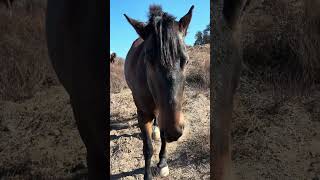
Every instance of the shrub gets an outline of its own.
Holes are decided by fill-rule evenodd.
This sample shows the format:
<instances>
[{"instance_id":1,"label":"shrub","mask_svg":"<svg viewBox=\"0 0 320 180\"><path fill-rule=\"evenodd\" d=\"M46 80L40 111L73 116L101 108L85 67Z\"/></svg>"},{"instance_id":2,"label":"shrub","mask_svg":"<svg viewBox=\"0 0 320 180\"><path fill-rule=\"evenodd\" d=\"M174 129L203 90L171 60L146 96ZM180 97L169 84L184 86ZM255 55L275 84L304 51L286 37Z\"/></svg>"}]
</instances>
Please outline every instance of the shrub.
<instances>
[{"instance_id":1,"label":"shrub","mask_svg":"<svg viewBox=\"0 0 320 180\"><path fill-rule=\"evenodd\" d=\"M14 7L11 17L7 9L1 9L0 12L0 82L0 99L16 101L31 97L39 88L59 83L54 73L48 58L46 45L44 19L45 11L43 8L35 8L33 13L29 12L22 7Z\"/></svg>"},{"instance_id":2,"label":"shrub","mask_svg":"<svg viewBox=\"0 0 320 180\"><path fill-rule=\"evenodd\" d=\"M209 44L205 44L207 45L202 45L190 47L188 49L189 58L189 63L187 64L186 73L186 82L187 86L197 88L204 89L208 89L210 85L210 49Z\"/></svg>"},{"instance_id":3,"label":"shrub","mask_svg":"<svg viewBox=\"0 0 320 180\"><path fill-rule=\"evenodd\" d=\"M115 62L110 64L110 92L113 93L118 93L122 90L126 88L127 88L127 86L124 75L124 60L120 58L115 58Z\"/></svg>"}]
</instances>

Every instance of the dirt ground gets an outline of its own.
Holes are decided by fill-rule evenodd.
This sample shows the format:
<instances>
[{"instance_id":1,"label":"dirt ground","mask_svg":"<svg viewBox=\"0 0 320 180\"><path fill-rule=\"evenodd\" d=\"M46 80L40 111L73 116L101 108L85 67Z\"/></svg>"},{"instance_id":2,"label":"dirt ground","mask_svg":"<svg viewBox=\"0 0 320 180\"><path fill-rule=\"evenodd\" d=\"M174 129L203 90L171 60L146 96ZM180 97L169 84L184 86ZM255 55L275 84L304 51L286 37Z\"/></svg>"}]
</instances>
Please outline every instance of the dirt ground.
<instances>
[{"instance_id":1,"label":"dirt ground","mask_svg":"<svg viewBox=\"0 0 320 180\"><path fill-rule=\"evenodd\" d=\"M236 99L233 126L233 157L235 164L236 173L240 179L269 179L312 180L319 179L320 171L320 106L319 102L320 94L319 88L310 91L309 95L303 96L281 97L274 94L272 89L268 85L255 82L248 83L247 79L243 79ZM68 97L62 87L56 86L39 92L31 99L21 102L0 101L0 108L0 173L1 179L69 179L81 173L85 167L85 150L78 133L72 115ZM187 124L186 131L180 141L169 144L168 149L168 161L170 170L170 176L163 179L209 179L209 92L186 89L184 108ZM111 152L110 150L112 179L141 179L143 172L142 142L140 138L140 132L137 127L136 110L133 104L130 90L126 89L119 93L111 95ZM158 143L153 160L153 165L157 163L159 147Z\"/></svg>"},{"instance_id":2,"label":"dirt ground","mask_svg":"<svg viewBox=\"0 0 320 180\"><path fill-rule=\"evenodd\" d=\"M236 96L232 136L233 134L233 152L232 157L235 162L236 173L240 179L266 179L315 180L320 178L320 136L319 132L320 126L320 87L313 87L309 92L303 95L292 95L288 94L284 95L279 92L274 90L271 85L250 79L246 78L242 78L241 84L238 92Z\"/></svg>"},{"instance_id":3,"label":"dirt ground","mask_svg":"<svg viewBox=\"0 0 320 180\"><path fill-rule=\"evenodd\" d=\"M0 179L71 179L76 177L85 167L85 148L80 139L73 116L68 96L61 86L56 86L46 89L39 92L32 98L22 102L0 101L0 155L1 159L0 164Z\"/></svg>"}]
</instances>

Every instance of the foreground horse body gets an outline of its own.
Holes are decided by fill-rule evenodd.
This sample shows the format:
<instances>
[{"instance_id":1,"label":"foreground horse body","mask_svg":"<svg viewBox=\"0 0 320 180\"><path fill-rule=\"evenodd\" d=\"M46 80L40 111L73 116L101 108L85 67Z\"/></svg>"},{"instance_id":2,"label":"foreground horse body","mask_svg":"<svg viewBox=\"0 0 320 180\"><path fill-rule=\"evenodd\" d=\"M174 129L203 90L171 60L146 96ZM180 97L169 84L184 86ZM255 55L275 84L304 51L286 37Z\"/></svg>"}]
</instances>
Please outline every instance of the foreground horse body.
<instances>
[{"instance_id":1,"label":"foreground horse body","mask_svg":"<svg viewBox=\"0 0 320 180\"><path fill-rule=\"evenodd\" d=\"M106 130L107 100L107 63L105 60L107 50L106 43L106 25L107 20L106 15L106 1L78 2L75 5L72 1L58 0L49 0L47 5L46 24L46 30L48 50L53 67L60 81L70 96L70 100L77 126L87 151L87 157L88 175L89 179L107 179L108 171L108 164L105 151L106 147L106 138L107 134Z\"/></svg>"},{"instance_id":2,"label":"foreground horse body","mask_svg":"<svg viewBox=\"0 0 320 180\"><path fill-rule=\"evenodd\" d=\"M148 25L125 16L129 22L134 28L140 37L133 42L132 46L127 55L125 63L125 75L127 83L132 92L133 97L137 110L139 126L141 130L143 138L143 152L145 160L145 168L144 179L152 179L151 168L151 158L153 154L152 139L152 121L156 116L158 125L159 123L161 142L161 148L159 156L160 161L158 164L161 176L166 176L169 174L168 167L166 160L166 142L176 141L182 135L184 126L181 108L185 79L184 70L187 63L188 57L184 40L192 15L193 5L190 9L188 13L177 22L174 17L162 11L161 6L150 6L149 19Z\"/></svg>"},{"instance_id":3,"label":"foreground horse body","mask_svg":"<svg viewBox=\"0 0 320 180\"><path fill-rule=\"evenodd\" d=\"M221 0L211 4L211 17L216 16L216 21L210 26L215 28L211 41L213 50L211 53L212 64L211 79L211 95L213 106L211 113L212 116L211 121L211 143L213 147L210 154L214 157L210 159L213 166L213 179L218 180L232 180L236 178L232 175L231 148L231 123L233 107L233 97L239 82L242 58L240 44L240 38L239 34L241 29L239 21L240 11L248 6L250 0ZM318 0L306 0L306 14L311 20L317 22L311 31L320 33L320 26L319 22L320 18L320 4ZM224 42L218 44L214 42Z\"/></svg>"},{"instance_id":4,"label":"foreground horse body","mask_svg":"<svg viewBox=\"0 0 320 180\"><path fill-rule=\"evenodd\" d=\"M7 8L11 10L12 6L12 4L14 0L0 0L0 2L1 2L5 4Z\"/></svg>"}]
</instances>

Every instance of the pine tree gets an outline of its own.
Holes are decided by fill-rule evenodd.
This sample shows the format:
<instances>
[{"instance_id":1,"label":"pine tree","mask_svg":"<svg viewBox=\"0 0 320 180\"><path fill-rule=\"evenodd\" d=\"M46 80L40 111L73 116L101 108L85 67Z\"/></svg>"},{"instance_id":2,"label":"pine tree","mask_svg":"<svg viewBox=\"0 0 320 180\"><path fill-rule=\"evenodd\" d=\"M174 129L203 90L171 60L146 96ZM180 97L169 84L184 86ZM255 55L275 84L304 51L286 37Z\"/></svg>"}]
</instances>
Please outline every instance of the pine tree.
<instances>
[{"instance_id":1,"label":"pine tree","mask_svg":"<svg viewBox=\"0 0 320 180\"><path fill-rule=\"evenodd\" d=\"M210 25L211 24L207 25L205 29L201 32L202 31L198 31L195 36L195 40L196 38L194 45L196 45L209 44L210 42Z\"/></svg>"},{"instance_id":2,"label":"pine tree","mask_svg":"<svg viewBox=\"0 0 320 180\"><path fill-rule=\"evenodd\" d=\"M203 44L203 35L201 31L198 31L195 36L195 40L196 38L194 45L199 45Z\"/></svg>"}]
</instances>

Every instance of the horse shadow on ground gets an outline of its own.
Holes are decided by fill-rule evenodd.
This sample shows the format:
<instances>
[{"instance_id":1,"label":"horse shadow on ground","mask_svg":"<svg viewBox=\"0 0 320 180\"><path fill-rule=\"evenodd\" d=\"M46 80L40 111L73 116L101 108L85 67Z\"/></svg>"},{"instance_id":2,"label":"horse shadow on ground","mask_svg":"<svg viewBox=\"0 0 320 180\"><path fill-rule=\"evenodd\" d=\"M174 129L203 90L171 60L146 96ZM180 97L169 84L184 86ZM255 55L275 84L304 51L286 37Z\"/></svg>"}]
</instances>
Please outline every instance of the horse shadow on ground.
<instances>
[{"instance_id":1,"label":"horse shadow on ground","mask_svg":"<svg viewBox=\"0 0 320 180\"><path fill-rule=\"evenodd\" d=\"M138 125L137 120L137 116L135 115L130 116L132 117L126 118L120 115L120 113L113 113L115 114L111 114L110 119L110 129L113 130L119 130L131 128ZM135 119L135 122L131 122L134 121Z\"/></svg>"},{"instance_id":2,"label":"horse shadow on ground","mask_svg":"<svg viewBox=\"0 0 320 180\"><path fill-rule=\"evenodd\" d=\"M132 176L140 174L143 175L144 173L144 168L140 168L127 172L125 172L117 174L111 175L110 178L112 180L120 179L125 177ZM159 176L159 171L157 167L151 167L151 171L153 176L155 177Z\"/></svg>"},{"instance_id":3,"label":"horse shadow on ground","mask_svg":"<svg viewBox=\"0 0 320 180\"><path fill-rule=\"evenodd\" d=\"M118 113L116 113L111 115L110 128L112 130L122 130L136 127L137 125L138 127L137 118L135 115L131 115L133 116L128 118L123 117ZM140 134L141 133L134 133L132 134L128 134L114 135L110 135L110 140L116 140L120 138L121 137L134 137L140 139L141 139Z\"/></svg>"},{"instance_id":4,"label":"horse shadow on ground","mask_svg":"<svg viewBox=\"0 0 320 180\"><path fill-rule=\"evenodd\" d=\"M134 134L129 134L115 135L110 135L110 140L113 141L111 140L116 140L120 138L121 137L134 137L140 139L141 139L141 134L139 133L132 133Z\"/></svg>"},{"instance_id":5,"label":"horse shadow on ground","mask_svg":"<svg viewBox=\"0 0 320 180\"><path fill-rule=\"evenodd\" d=\"M144 168L137 168L139 169L135 169L131 171L119 173L119 174L110 175L110 179L113 180L120 179L128 176L132 176L140 174L144 174Z\"/></svg>"}]
</instances>

